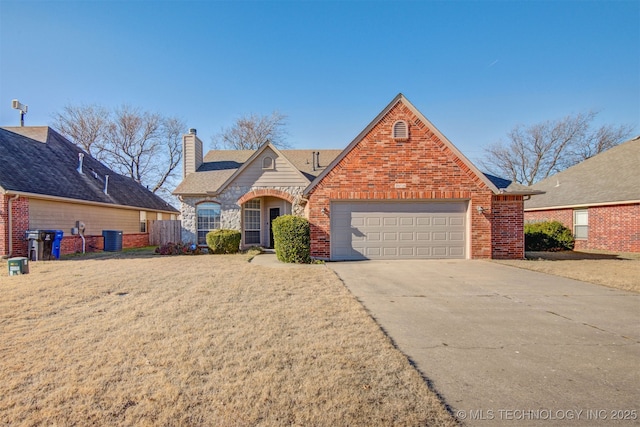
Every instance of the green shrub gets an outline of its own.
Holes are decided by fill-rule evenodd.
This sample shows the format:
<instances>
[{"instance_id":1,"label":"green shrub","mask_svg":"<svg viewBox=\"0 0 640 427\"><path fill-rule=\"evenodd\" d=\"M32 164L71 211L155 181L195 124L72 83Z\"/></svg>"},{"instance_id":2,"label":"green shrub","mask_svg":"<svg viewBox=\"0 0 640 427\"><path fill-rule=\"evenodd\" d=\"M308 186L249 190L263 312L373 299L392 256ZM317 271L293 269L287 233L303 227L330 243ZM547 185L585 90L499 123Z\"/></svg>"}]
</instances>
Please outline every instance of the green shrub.
<instances>
[{"instance_id":1,"label":"green shrub","mask_svg":"<svg viewBox=\"0 0 640 427\"><path fill-rule=\"evenodd\" d=\"M291 215L284 215L275 219L272 224L272 230L274 238L275 249L278 260L289 263L311 263L310 252L310 228L308 220L302 217Z\"/></svg>"},{"instance_id":2,"label":"green shrub","mask_svg":"<svg viewBox=\"0 0 640 427\"><path fill-rule=\"evenodd\" d=\"M236 230L226 229L219 229L207 233L206 238L207 245L213 254L229 254L238 252L241 240L241 232Z\"/></svg>"},{"instance_id":3,"label":"green shrub","mask_svg":"<svg viewBox=\"0 0 640 427\"><path fill-rule=\"evenodd\" d=\"M525 232L525 251L550 251L573 250L574 246L574 239L570 230L557 221L544 222L525 224L524 230Z\"/></svg>"}]
</instances>

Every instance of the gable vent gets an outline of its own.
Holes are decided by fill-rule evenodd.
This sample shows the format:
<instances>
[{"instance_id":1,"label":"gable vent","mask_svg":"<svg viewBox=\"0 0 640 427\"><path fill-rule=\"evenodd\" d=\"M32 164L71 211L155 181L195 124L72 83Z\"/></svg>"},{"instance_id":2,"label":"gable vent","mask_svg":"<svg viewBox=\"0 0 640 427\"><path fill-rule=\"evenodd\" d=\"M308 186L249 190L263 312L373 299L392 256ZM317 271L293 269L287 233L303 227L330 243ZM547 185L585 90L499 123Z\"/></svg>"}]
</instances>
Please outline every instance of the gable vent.
<instances>
[{"instance_id":1,"label":"gable vent","mask_svg":"<svg viewBox=\"0 0 640 427\"><path fill-rule=\"evenodd\" d=\"M401 120L394 122L393 128L392 135L395 140L397 140L404 141L408 139L408 126L406 122L402 120Z\"/></svg>"}]
</instances>

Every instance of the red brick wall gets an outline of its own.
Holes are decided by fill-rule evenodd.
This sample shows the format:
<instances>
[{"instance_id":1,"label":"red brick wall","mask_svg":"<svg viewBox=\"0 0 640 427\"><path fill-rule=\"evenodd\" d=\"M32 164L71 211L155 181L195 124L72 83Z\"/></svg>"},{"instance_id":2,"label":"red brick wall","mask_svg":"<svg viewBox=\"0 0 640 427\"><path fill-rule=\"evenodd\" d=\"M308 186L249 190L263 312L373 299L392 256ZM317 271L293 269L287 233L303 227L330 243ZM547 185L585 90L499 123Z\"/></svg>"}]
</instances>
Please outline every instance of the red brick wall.
<instances>
[{"instance_id":1,"label":"red brick wall","mask_svg":"<svg viewBox=\"0 0 640 427\"><path fill-rule=\"evenodd\" d=\"M493 197L493 202L491 211L492 233L492 258L497 259L519 259L524 258L524 213L523 215L524 202L522 196L502 195L497 195Z\"/></svg>"},{"instance_id":2,"label":"red brick wall","mask_svg":"<svg viewBox=\"0 0 640 427\"><path fill-rule=\"evenodd\" d=\"M134 234L123 234L122 239L122 245L123 249L149 246L149 237L148 233L138 233ZM76 235L65 235L61 243L61 253L62 255L82 252L82 240L80 236ZM104 247L104 240L102 235L94 235L90 236L85 236L85 252L93 252L102 251Z\"/></svg>"},{"instance_id":3,"label":"red brick wall","mask_svg":"<svg viewBox=\"0 0 640 427\"><path fill-rule=\"evenodd\" d=\"M585 249L596 249L625 252L640 252L640 203L635 204L611 206L591 207L588 210L589 220L589 232L587 241L581 241L581 247Z\"/></svg>"},{"instance_id":4,"label":"red brick wall","mask_svg":"<svg viewBox=\"0 0 640 427\"><path fill-rule=\"evenodd\" d=\"M139 233L137 234L123 234L123 239L122 244L123 248L137 248L142 247L149 246L149 233Z\"/></svg>"},{"instance_id":5,"label":"red brick wall","mask_svg":"<svg viewBox=\"0 0 640 427\"><path fill-rule=\"evenodd\" d=\"M63 255L82 252L82 238L78 235L65 235L61 242L61 255ZM85 253L103 251L103 237L101 236L89 235L91 236L85 236Z\"/></svg>"},{"instance_id":6,"label":"red brick wall","mask_svg":"<svg viewBox=\"0 0 640 427\"><path fill-rule=\"evenodd\" d=\"M525 212L524 216L526 223L537 222L542 222L551 221L555 220L560 222L568 228L571 229L573 228L573 209L568 208L568 209L545 210L537 211L533 211Z\"/></svg>"},{"instance_id":7,"label":"red brick wall","mask_svg":"<svg viewBox=\"0 0 640 427\"><path fill-rule=\"evenodd\" d=\"M330 259L330 216L322 212L323 208L330 209L330 201L343 200L470 200L471 220L471 258L489 258L493 257L491 216L478 213L476 207L481 206L491 210L493 192L476 176L469 169L412 111L400 102L336 165L312 191L309 196L308 215L311 227L311 256L318 258ZM391 136L392 125L398 120L405 120L409 127L409 138L405 141L395 141ZM510 234L521 240L521 234L517 231ZM507 257L512 249L507 249L500 254ZM521 251L515 250L514 257L522 257ZM497 243L501 244L508 238L506 234ZM395 188L395 184L403 184L404 188ZM502 217L509 213L505 210Z\"/></svg>"},{"instance_id":8,"label":"red brick wall","mask_svg":"<svg viewBox=\"0 0 640 427\"><path fill-rule=\"evenodd\" d=\"M8 196L4 195L0 197L0 257L4 256L9 255L8 242Z\"/></svg>"},{"instance_id":9,"label":"red brick wall","mask_svg":"<svg viewBox=\"0 0 640 427\"><path fill-rule=\"evenodd\" d=\"M640 203L621 205L588 207L588 238L575 240L575 250L603 250L617 252L640 252ZM563 209L525 212L525 218L527 222L536 221L557 220L573 231L573 209Z\"/></svg>"},{"instance_id":10,"label":"red brick wall","mask_svg":"<svg viewBox=\"0 0 640 427\"><path fill-rule=\"evenodd\" d=\"M25 240L25 233L28 229L29 223L29 202L28 198L20 197L14 200L12 195L5 195L0 200L0 256L27 256L27 243ZM12 199L11 203L12 219L12 248L9 248L9 199Z\"/></svg>"}]
</instances>

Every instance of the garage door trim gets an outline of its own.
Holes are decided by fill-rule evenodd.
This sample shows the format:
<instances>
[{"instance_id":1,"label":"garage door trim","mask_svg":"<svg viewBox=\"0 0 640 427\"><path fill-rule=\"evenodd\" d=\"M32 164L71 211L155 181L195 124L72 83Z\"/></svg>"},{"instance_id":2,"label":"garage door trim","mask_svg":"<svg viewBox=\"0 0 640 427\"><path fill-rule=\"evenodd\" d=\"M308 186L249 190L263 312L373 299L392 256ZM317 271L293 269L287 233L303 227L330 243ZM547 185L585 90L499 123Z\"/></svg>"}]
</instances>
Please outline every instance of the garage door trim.
<instances>
[{"instance_id":1,"label":"garage door trim","mask_svg":"<svg viewBox=\"0 0 640 427\"><path fill-rule=\"evenodd\" d=\"M378 200L331 200L331 260L382 259L441 259L446 258L467 259L470 251L470 243L468 199L450 199L446 200L400 200L396 201Z\"/></svg>"}]
</instances>

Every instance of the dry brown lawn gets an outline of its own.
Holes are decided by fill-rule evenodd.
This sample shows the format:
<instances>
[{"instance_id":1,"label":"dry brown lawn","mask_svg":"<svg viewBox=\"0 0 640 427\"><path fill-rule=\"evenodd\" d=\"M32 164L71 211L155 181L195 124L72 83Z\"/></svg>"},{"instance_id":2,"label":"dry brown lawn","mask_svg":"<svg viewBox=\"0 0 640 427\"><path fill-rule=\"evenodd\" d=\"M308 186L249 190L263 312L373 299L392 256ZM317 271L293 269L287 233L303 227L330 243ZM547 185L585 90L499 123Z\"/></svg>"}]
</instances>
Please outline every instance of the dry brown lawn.
<instances>
[{"instance_id":1,"label":"dry brown lawn","mask_svg":"<svg viewBox=\"0 0 640 427\"><path fill-rule=\"evenodd\" d=\"M527 252L525 260L493 260L496 262L517 267L593 283L618 289L640 293L640 253L620 253L597 251L580 252L574 251L564 252Z\"/></svg>"},{"instance_id":2,"label":"dry brown lawn","mask_svg":"<svg viewBox=\"0 0 640 427\"><path fill-rule=\"evenodd\" d=\"M396 350L382 331L330 270L321 265L279 269L249 264L246 255L222 256L216 255L161 257L143 252L30 263L30 274L9 277L5 260L0 280L0 423L4 425L230 425L234 426L327 425L455 425L455 421L405 357Z\"/></svg>"}]
</instances>

